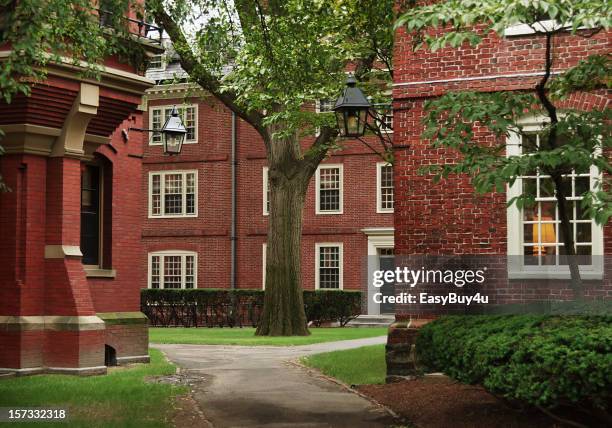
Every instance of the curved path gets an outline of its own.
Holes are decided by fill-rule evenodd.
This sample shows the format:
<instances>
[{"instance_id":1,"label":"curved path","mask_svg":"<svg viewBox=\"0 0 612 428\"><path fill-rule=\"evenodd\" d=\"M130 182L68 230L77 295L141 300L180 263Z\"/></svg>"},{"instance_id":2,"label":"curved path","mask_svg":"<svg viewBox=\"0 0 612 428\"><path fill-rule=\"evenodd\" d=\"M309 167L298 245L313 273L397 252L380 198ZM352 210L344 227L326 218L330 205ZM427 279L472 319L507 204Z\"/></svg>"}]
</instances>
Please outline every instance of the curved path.
<instances>
[{"instance_id":1,"label":"curved path","mask_svg":"<svg viewBox=\"0 0 612 428\"><path fill-rule=\"evenodd\" d=\"M386 336L372 338L289 347L258 346L254 347L211 345L184 345L156 344L152 346L163 351L169 359L181 367L183 372L200 379L193 386L193 396L209 422L215 427L370 427L374 428L393 425L394 421L386 411L367 400L326 379L309 375L307 370L288 362L293 359L312 354L386 343Z\"/></svg>"}]
</instances>

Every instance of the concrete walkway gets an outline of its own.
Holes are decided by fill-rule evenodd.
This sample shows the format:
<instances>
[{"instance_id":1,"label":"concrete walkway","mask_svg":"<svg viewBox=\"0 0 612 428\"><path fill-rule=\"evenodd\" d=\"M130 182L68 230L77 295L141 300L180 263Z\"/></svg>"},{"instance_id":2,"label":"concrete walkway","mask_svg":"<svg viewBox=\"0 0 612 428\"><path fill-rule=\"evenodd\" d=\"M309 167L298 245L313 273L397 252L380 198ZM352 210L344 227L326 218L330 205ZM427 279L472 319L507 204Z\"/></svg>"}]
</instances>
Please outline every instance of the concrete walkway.
<instances>
[{"instance_id":1,"label":"concrete walkway","mask_svg":"<svg viewBox=\"0 0 612 428\"><path fill-rule=\"evenodd\" d=\"M191 376L199 376L203 379L193 385L193 395L201 410L214 427L373 427L391 426L394 422L387 412L363 398L328 380L310 375L306 370L288 362L299 357L319 353L385 343L386 336L381 337L290 347L280 347L260 346L254 347L211 345L152 345L164 352L170 360L176 363Z\"/></svg>"}]
</instances>

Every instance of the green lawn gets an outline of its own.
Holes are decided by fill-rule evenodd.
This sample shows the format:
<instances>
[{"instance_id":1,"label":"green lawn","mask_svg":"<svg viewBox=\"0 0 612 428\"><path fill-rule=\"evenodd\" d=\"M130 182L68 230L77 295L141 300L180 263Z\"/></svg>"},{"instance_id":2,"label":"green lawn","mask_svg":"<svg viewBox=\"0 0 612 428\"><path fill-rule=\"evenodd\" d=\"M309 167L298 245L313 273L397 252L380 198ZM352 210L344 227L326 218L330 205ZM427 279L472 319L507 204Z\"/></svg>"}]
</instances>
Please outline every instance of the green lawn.
<instances>
[{"instance_id":1,"label":"green lawn","mask_svg":"<svg viewBox=\"0 0 612 428\"><path fill-rule=\"evenodd\" d=\"M186 392L186 388L173 386L166 384L145 382L144 377L175 374L175 366L167 362L159 351L150 350L151 364L140 364L129 367L111 368L106 376L81 377L64 375L41 375L4 379L0 380L0 407L11 407L34 406L68 408L69 416L69 423L57 423L53 424L38 422L27 424L14 423L9 425L38 427L42 426L73 427L170 427L173 410L173 399L175 395Z\"/></svg>"},{"instance_id":2,"label":"green lawn","mask_svg":"<svg viewBox=\"0 0 612 428\"><path fill-rule=\"evenodd\" d=\"M285 346L304 345L316 343L363 338L387 335L387 327L380 328L310 328L311 336L277 337L259 337L254 335L255 328L149 328L150 342L155 343L179 344L237 345L252 346L262 345L273 346Z\"/></svg>"},{"instance_id":3,"label":"green lawn","mask_svg":"<svg viewBox=\"0 0 612 428\"><path fill-rule=\"evenodd\" d=\"M318 354L302 358L301 362L308 366L316 368L326 375L336 378L349 385L372 384L381 384L385 382L386 371L385 354L385 345L374 345L365 347L347 350Z\"/></svg>"}]
</instances>

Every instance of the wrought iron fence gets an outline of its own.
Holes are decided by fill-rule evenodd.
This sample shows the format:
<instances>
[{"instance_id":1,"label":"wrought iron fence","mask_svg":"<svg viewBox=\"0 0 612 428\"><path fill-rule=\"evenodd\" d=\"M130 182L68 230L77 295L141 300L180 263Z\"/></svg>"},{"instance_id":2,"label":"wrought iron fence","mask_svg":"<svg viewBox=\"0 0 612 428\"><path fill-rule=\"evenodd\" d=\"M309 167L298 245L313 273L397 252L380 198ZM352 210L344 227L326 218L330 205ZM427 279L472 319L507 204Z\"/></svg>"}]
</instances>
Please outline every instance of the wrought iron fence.
<instances>
[{"instance_id":1,"label":"wrought iron fence","mask_svg":"<svg viewBox=\"0 0 612 428\"><path fill-rule=\"evenodd\" d=\"M144 289L141 293L141 311L147 316L152 327L256 327L262 317L264 294L263 290L222 290L200 289L176 290ZM344 326L361 312L361 293L357 291L321 290L317 291L304 291L304 301L307 320L316 326L329 322Z\"/></svg>"}]
</instances>

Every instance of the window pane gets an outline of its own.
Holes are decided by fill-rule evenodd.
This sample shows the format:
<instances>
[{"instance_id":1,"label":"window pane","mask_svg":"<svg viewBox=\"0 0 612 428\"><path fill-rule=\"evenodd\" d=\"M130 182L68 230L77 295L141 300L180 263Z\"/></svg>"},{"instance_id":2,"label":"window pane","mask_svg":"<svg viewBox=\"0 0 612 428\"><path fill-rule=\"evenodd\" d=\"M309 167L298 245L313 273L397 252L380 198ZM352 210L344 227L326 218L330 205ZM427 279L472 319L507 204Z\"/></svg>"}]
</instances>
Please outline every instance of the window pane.
<instances>
[{"instance_id":1,"label":"window pane","mask_svg":"<svg viewBox=\"0 0 612 428\"><path fill-rule=\"evenodd\" d=\"M340 168L322 168L320 172L319 207L319 211L340 211Z\"/></svg>"},{"instance_id":2,"label":"window pane","mask_svg":"<svg viewBox=\"0 0 612 428\"><path fill-rule=\"evenodd\" d=\"M319 247L319 288L326 289L340 289L340 252L339 247Z\"/></svg>"},{"instance_id":3,"label":"window pane","mask_svg":"<svg viewBox=\"0 0 612 428\"><path fill-rule=\"evenodd\" d=\"M536 204L532 207L524 207L521 218L523 223L521 227L523 241L524 261L525 265L556 265L568 263L560 234L560 220L555 198L555 187L552 179L544 174L534 172L535 176L522 177L522 193L536 196ZM593 238L593 224L588 218L583 217L584 212L581 207L581 200L569 200L568 207L568 216L572 221L573 238L576 243L576 253L585 256L578 259L580 264L590 264L591 245ZM578 174L574 172L563 177L562 182L562 190L568 198L580 198L583 194L591 189L591 180L589 171L583 171ZM537 151L540 143L540 137L534 134L522 137L522 150L525 155Z\"/></svg>"},{"instance_id":4,"label":"window pane","mask_svg":"<svg viewBox=\"0 0 612 428\"><path fill-rule=\"evenodd\" d=\"M381 165L380 176L381 176L380 183L381 187L380 191L381 203L381 209L393 209L394 205L393 169L392 165Z\"/></svg>"},{"instance_id":5,"label":"window pane","mask_svg":"<svg viewBox=\"0 0 612 428\"><path fill-rule=\"evenodd\" d=\"M176 289L181 288L181 256L170 256L166 255L164 258L164 275L163 280L164 284L164 288L169 288Z\"/></svg>"},{"instance_id":6,"label":"window pane","mask_svg":"<svg viewBox=\"0 0 612 428\"><path fill-rule=\"evenodd\" d=\"M152 256L151 261L151 287L154 288L160 288L160 284L159 282L160 278L159 273L159 268L160 260L159 262L160 257L158 256Z\"/></svg>"},{"instance_id":7,"label":"window pane","mask_svg":"<svg viewBox=\"0 0 612 428\"><path fill-rule=\"evenodd\" d=\"M194 288L194 256L185 256L185 288Z\"/></svg>"},{"instance_id":8,"label":"window pane","mask_svg":"<svg viewBox=\"0 0 612 428\"><path fill-rule=\"evenodd\" d=\"M182 192L183 186L183 178L182 174L168 174L164 176L164 193L165 215L182 214L183 198Z\"/></svg>"},{"instance_id":9,"label":"window pane","mask_svg":"<svg viewBox=\"0 0 612 428\"><path fill-rule=\"evenodd\" d=\"M152 119L151 124L152 129L156 129L157 130L161 129L163 125L162 120L162 113L161 109L152 109L151 111ZM162 140L161 133L152 133L151 142L157 144L161 144Z\"/></svg>"},{"instance_id":10,"label":"window pane","mask_svg":"<svg viewBox=\"0 0 612 428\"><path fill-rule=\"evenodd\" d=\"M187 173L186 176L186 214L195 214L195 195L196 191L195 186L195 173Z\"/></svg>"},{"instance_id":11,"label":"window pane","mask_svg":"<svg viewBox=\"0 0 612 428\"><path fill-rule=\"evenodd\" d=\"M153 215L161 215L161 187L160 185L161 177L158 173L152 176L152 181L151 196L152 194L151 202L152 206L151 210Z\"/></svg>"},{"instance_id":12,"label":"window pane","mask_svg":"<svg viewBox=\"0 0 612 428\"><path fill-rule=\"evenodd\" d=\"M189 107L185 109L184 120L184 124L187 131L186 140L194 141L196 138L196 120L195 107Z\"/></svg>"}]
</instances>

